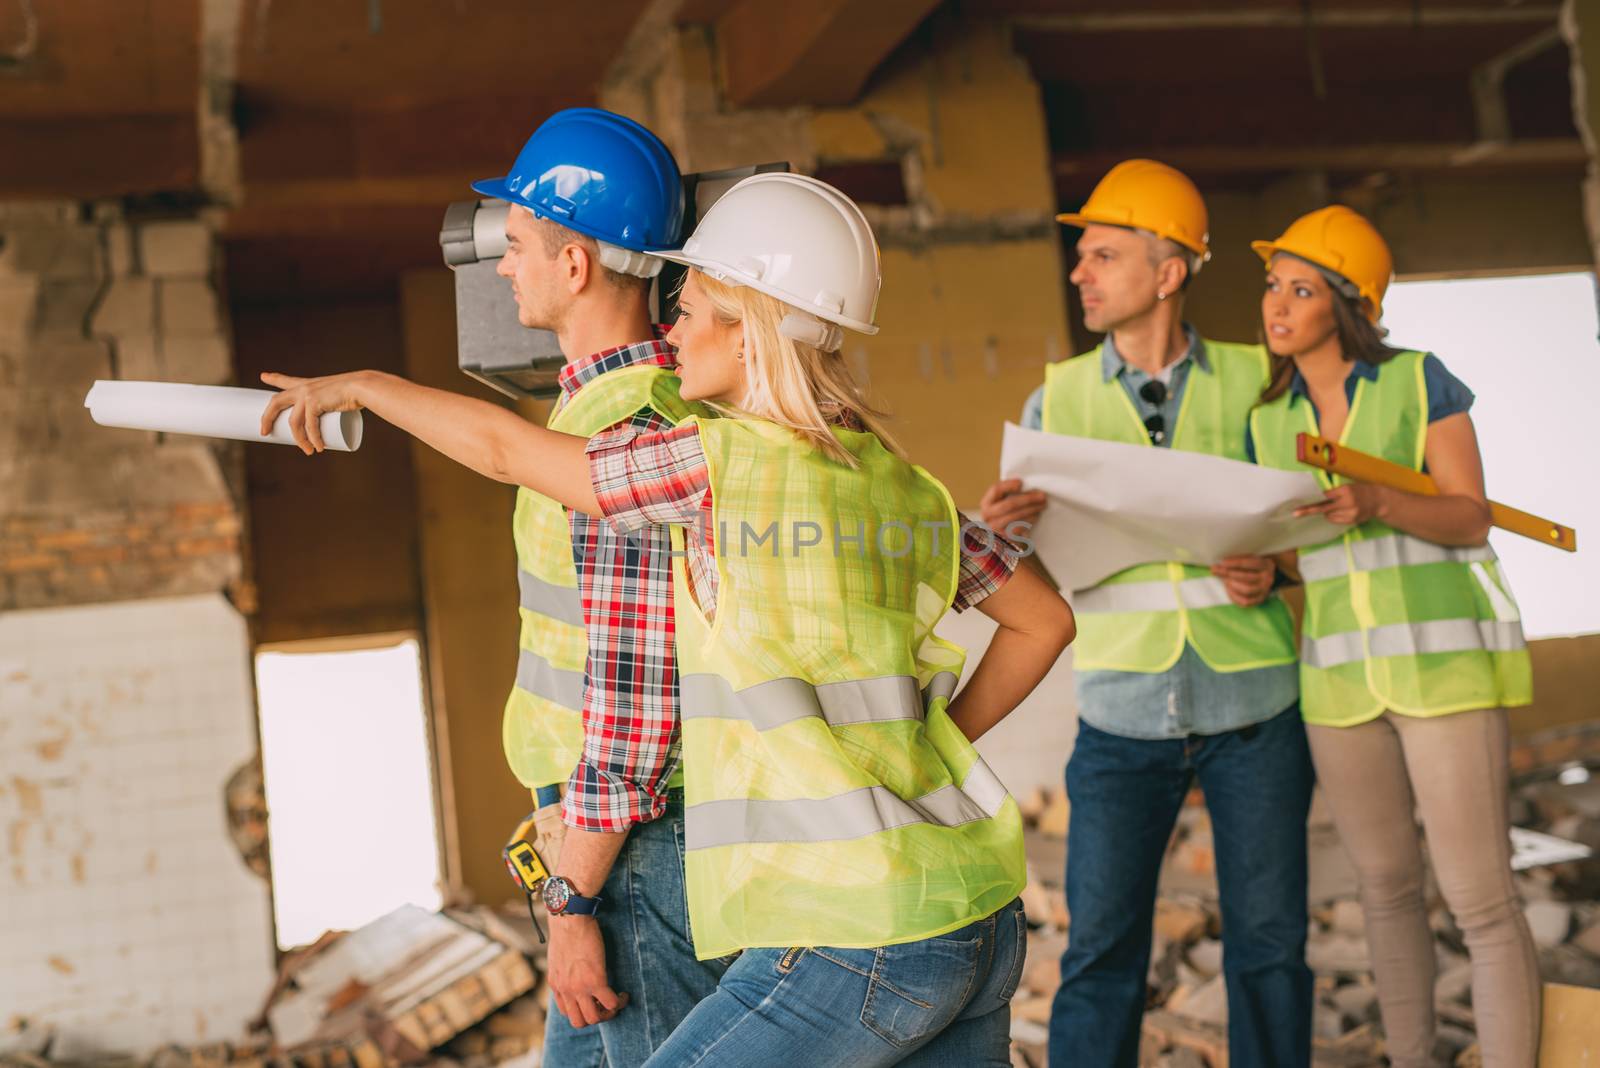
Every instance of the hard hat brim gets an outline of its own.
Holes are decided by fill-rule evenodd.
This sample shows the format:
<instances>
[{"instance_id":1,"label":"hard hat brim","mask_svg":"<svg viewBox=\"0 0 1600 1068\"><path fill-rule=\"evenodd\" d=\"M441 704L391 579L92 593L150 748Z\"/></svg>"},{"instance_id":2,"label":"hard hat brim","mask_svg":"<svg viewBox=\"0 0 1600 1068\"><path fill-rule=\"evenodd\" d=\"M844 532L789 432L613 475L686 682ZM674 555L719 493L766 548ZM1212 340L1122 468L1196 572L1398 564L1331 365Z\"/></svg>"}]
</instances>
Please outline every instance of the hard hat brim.
<instances>
[{"instance_id":1,"label":"hard hat brim","mask_svg":"<svg viewBox=\"0 0 1600 1068\"><path fill-rule=\"evenodd\" d=\"M1164 239L1172 241L1197 256L1209 257L1211 251L1206 247L1197 247L1187 240L1174 234L1149 230L1125 219L1106 218L1081 212L1057 214L1054 220L1062 224L1083 228L1092 225L1103 225L1132 230L1145 229Z\"/></svg>"},{"instance_id":2,"label":"hard hat brim","mask_svg":"<svg viewBox=\"0 0 1600 1068\"><path fill-rule=\"evenodd\" d=\"M555 217L542 210L538 206L527 201L511 189L508 183L509 175L498 178L486 179L470 183L471 189L482 196L507 202L515 206L526 208L538 217L547 219L569 229L599 241L632 251L658 256L663 249L677 246L656 246L625 243L574 220Z\"/></svg>"},{"instance_id":3,"label":"hard hat brim","mask_svg":"<svg viewBox=\"0 0 1600 1068\"><path fill-rule=\"evenodd\" d=\"M509 188L507 184L508 175L496 178L490 178L472 182L470 188L482 196L514 203L519 203L519 199Z\"/></svg>"},{"instance_id":4,"label":"hard hat brim","mask_svg":"<svg viewBox=\"0 0 1600 1068\"><path fill-rule=\"evenodd\" d=\"M678 251L661 251L653 253L659 258L697 269L728 285L753 288L788 306L826 321L869 336L879 333L879 326L839 314L829 313L794 303L794 295L745 275L715 260Z\"/></svg>"},{"instance_id":5,"label":"hard hat brim","mask_svg":"<svg viewBox=\"0 0 1600 1068\"><path fill-rule=\"evenodd\" d=\"M1284 254L1300 260L1320 270L1336 276L1352 286L1357 286L1346 274L1321 262L1317 258L1290 245L1264 240L1251 241L1251 247L1258 255L1266 266L1270 267L1272 259L1275 255ZM1368 319L1375 323L1382 318L1382 302L1372 300L1370 295L1363 293L1362 298L1367 306L1363 309Z\"/></svg>"}]
</instances>

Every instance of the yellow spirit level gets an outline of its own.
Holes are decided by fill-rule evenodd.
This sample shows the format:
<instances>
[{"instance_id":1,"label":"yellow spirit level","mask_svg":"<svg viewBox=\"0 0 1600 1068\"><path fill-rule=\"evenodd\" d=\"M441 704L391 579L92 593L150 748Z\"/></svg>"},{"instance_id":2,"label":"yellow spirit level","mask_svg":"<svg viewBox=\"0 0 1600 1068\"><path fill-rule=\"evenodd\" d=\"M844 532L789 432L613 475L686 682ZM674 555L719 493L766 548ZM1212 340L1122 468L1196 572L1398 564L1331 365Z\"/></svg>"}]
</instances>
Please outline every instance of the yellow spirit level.
<instances>
[{"instance_id":1,"label":"yellow spirit level","mask_svg":"<svg viewBox=\"0 0 1600 1068\"><path fill-rule=\"evenodd\" d=\"M1300 433L1297 438L1297 457L1301 463L1353 480L1380 485L1421 495L1438 495L1437 485L1430 476L1308 433ZM1576 533L1573 528L1491 501L1490 506L1494 526L1569 552L1576 552Z\"/></svg>"}]
</instances>

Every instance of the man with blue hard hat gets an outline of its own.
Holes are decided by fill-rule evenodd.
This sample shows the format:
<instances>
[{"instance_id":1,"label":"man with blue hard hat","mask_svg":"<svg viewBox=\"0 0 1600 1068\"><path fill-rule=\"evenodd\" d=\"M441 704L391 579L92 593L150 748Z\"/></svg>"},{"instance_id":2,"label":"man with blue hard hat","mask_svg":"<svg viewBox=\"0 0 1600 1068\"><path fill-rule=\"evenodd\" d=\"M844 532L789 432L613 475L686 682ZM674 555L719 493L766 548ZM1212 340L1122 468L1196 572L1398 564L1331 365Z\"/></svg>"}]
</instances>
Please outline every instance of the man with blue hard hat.
<instances>
[{"instance_id":1,"label":"man with blue hard hat","mask_svg":"<svg viewBox=\"0 0 1600 1068\"><path fill-rule=\"evenodd\" d=\"M671 546L664 526L624 539L601 522L525 489L519 489L514 519L521 617L520 663L502 724L510 768L538 799L539 847L552 873L542 891L550 912L549 981L552 998L543 1063L551 1068L623 1067L642 1063L700 1000L714 990L725 965L696 960L687 925L682 862L683 800L677 724L679 692L673 637ZM685 197L679 170L667 147L645 127L606 110L577 108L554 113L528 140L508 175L472 184L475 192L512 203L506 226L508 248L496 271L512 283L522 326L555 332L567 357L550 427L587 437L617 425L663 431L693 412L678 394L674 355L650 315L649 286L663 263L650 253L680 247Z\"/></svg>"}]
</instances>

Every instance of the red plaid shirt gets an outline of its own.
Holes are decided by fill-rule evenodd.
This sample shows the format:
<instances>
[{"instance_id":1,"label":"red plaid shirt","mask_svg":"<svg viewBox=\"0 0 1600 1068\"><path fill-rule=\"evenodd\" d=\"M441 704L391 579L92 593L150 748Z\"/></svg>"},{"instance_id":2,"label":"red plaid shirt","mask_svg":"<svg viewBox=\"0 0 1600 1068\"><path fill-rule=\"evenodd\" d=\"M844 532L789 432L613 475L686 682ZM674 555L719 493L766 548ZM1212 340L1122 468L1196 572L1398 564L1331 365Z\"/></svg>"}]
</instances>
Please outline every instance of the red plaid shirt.
<instances>
[{"instance_id":1,"label":"red plaid shirt","mask_svg":"<svg viewBox=\"0 0 1600 1068\"><path fill-rule=\"evenodd\" d=\"M663 531L664 525L687 526L685 543L690 582L698 603L708 619L714 618L718 581L712 531L709 472L696 427L686 427L650 432L634 426L620 426L592 437L587 448L593 484L603 513L614 529L621 533ZM1008 540L981 527L964 525L958 582L952 606L958 612L974 606L1005 584L1017 567L1018 551Z\"/></svg>"},{"instance_id":2,"label":"red plaid shirt","mask_svg":"<svg viewBox=\"0 0 1600 1068\"><path fill-rule=\"evenodd\" d=\"M679 761L678 714L679 694L675 650L670 537L665 527L653 527L629 537L619 536L603 521L569 509L569 525L587 634L588 650L583 710L584 744L582 758L572 774L564 800L563 818L570 826L593 831L619 832L662 815L667 801L667 782ZM604 351L565 366L559 377L563 405L586 383L605 373L628 366L677 364L672 349L659 339ZM648 407L614 428L634 433L660 432L672 425Z\"/></svg>"}]
</instances>

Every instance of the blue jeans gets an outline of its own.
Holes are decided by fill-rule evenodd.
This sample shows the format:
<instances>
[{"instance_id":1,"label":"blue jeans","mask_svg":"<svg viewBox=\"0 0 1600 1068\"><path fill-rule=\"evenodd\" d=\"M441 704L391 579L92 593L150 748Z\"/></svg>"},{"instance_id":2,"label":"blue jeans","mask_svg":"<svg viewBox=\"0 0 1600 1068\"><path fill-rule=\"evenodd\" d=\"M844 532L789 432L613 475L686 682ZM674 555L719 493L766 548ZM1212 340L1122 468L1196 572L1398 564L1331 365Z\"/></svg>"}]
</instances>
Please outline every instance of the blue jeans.
<instances>
[{"instance_id":1,"label":"blue jeans","mask_svg":"<svg viewBox=\"0 0 1600 1068\"><path fill-rule=\"evenodd\" d=\"M658 819L633 828L601 892L602 902L599 922L606 949L608 981L613 990L630 995L630 1002L614 1019L586 1028L574 1028L552 1003L545 1034L544 1068L638 1068L667 1039L697 1004L713 993L728 964L725 960L696 961L690 936L684 882L684 818L682 789L671 790L666 812Z\"/></svg>"},{"instance_id":2,"label":"blue jeans","mask_svg":"<svg viewBox=\"0 0 1600 1068\"><path fill-rule=\"evenodd\" d=\"M1019 983L1026 950L1026 923L1019 900L991 915L946 935L900 945L869 949L806 948L746 950L728 970L716 993L702 1003L649 1061L647 1068L705 1065L720 1068L771 1068L797 1064L859 1068L899 1064L933 1068L940 1065L1009 1067L1010 1000Z\"/></svg>"},{"instance_id":3,"label":"blue jeans","mask_svg":"<svg viewBox=\"0 0 1600 1068\"><path fill-rule=\"evenodd\" d=\"M1183 799L1197 776L1211 815L1220 895L1231 1068L1297 1068L1310 1062L1313 978L1304 961L1307 920L1306 828L1313 778L1305 732L1297 704L1265 722L1223 734L1167 740L1129 740L1082 723L1065 775L1071 807L1065 887L1071 926L1050 1024L1049 1054L1052 1068L1136 1068L1159 869Z\"/></svg>"}]
</instances>

